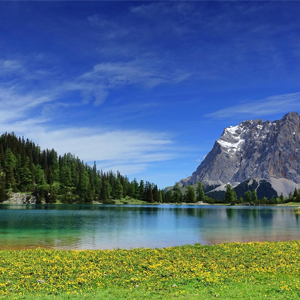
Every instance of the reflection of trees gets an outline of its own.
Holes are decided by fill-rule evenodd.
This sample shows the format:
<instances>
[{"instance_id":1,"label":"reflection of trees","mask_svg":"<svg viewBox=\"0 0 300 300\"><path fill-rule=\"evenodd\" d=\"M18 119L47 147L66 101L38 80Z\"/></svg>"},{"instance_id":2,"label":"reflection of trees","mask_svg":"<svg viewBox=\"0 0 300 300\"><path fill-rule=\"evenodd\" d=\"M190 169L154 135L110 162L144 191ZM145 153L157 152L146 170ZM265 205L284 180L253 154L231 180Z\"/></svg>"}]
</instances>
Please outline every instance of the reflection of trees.
<instances>
[{"instance_id":1,"label":"reflection of trees","mask_svg":"<svg viewBox=\"0 0 300 300\"><path fill-rule=\"evenodd\" d=\"M232 219L236 214L236 209L228 208L226 208L226 212L227 216L228 219Z\"/></svg>"},{"instance_id":2,"label":"reflection of trees","mask_svg":"<svg viewBox=\"0 0 300 300\"><path fill-rule=\"evenodd\" d=\"M296 220L297 224L299 224L299 214L295 213L294 213Z\"/></svg>"},{"instance_id":3,"label":"reflection of trees","mask_svg":"<svg viewBox=\"0 0 300 300\"><path fill-rule=\"evenodd\" d=\"M202 208L186 208L186 213L188 216L195 217L200 217L200 218L204 217L205 213L208 210L206 210Z\"/></svg>"},{"instance_id":4,"label":"reflection of trees","mask_svg":"<svg viewBox=\"0 0 300 300\"><path fill-rule=\"evenodd\" d=\"M273 218L275 213L276 212L269 209L260 209L259 211L259 215L260 219L262 222L264 226L266 226L272 224Z\"/></svg>"},{"instance_id":5,"label":"reflection of trees","mask_svg":"<svg viewBox=\"0 0 300 300\"><path fill-rule=\"evenodd\" d=\"M258 209L252 209L252 214L254 219L257 219L258 215Z\"/></svg>"}]
</instances>

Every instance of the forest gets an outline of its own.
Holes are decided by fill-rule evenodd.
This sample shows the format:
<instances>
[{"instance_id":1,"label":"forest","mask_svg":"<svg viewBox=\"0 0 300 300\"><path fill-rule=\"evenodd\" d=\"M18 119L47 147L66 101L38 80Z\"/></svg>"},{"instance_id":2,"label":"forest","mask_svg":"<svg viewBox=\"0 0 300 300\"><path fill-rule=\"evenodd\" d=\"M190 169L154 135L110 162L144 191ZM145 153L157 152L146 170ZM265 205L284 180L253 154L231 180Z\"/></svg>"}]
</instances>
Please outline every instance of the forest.
<instances>
[{"instance_id":1,"label":"forest","mask_svg":"<svg viewBox=\"0 0 300 300\"><path fill-rule=\"evenodd\" d=\"M14 133L6 133L1 135L0 140L0 202L6 200L12 192L24 192L33 194L36 198L38 203L93 203L93 201L104 203L113 203L113 199L119 199L129 197L146 201L150 203L159 202L163 202L165 197L164 191L158 189L156 185L147 181L142 180L138 183L135 179L131 181L126 177L117 172L117 175L111 171L105 173L101 170L97 170L96 163L92 166L85 163L77 157L69 153L62 155L58 155L54 149L41 150L41 148L33 142L20 137L16 137Z\"/></svg>"}]
</instances>

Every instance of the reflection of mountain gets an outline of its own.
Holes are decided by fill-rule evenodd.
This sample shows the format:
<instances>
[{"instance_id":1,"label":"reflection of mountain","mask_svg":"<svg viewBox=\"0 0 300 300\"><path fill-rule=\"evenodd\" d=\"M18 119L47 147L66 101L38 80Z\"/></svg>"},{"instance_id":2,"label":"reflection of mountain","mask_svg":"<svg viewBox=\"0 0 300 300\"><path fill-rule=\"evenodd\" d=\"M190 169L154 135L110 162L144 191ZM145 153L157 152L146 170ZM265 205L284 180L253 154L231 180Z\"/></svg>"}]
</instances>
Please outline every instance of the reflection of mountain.
<instances>
[{"instance_id":1,"label":"reflection of mountain","mask_svg":"<svg viewBox=\"0 0 300 300\"><path fill-rule=\"evenodd\" d=\"M239 196L249 189L256 189L258 198L277 196L282 193L286 196L296 188L300 188L300 116L295 112L285 115L282 119L273 122L258 120L251 120L245 121L236 126L231 126L225 129L222 135L215 143L211 151L210 151L194 173L189 177L180 181L181 186L197 184L195 183L202 181L205 192L209 195L216 198L223 198L226 184L229 183L234 187Z\"/></svg>"}]
</instances>

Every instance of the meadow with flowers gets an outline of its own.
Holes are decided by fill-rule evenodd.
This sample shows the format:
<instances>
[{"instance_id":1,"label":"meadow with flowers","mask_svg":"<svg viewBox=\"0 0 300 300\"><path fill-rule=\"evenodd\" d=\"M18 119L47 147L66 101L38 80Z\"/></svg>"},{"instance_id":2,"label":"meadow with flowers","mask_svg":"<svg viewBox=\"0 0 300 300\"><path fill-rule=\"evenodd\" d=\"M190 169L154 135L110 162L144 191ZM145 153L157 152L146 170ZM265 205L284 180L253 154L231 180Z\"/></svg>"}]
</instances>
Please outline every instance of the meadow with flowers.
<instances>
[{"instance_id":1,"label":"meadow with flowers","mask_svg":"<svg viewBox=\"0 0 300 300\"><path fill-rule=\"evenodd\" d=\"M277 242L227 243L209 246L205 246L198 244L157 249L141 248L126 250L119 249L113 250L58 250L48 249L0 250L0 298L7 299L123 299L206 299L212 298L229 299L300 299L300 241L290 241L288 242Z\"/></svg>"}]
</instances>

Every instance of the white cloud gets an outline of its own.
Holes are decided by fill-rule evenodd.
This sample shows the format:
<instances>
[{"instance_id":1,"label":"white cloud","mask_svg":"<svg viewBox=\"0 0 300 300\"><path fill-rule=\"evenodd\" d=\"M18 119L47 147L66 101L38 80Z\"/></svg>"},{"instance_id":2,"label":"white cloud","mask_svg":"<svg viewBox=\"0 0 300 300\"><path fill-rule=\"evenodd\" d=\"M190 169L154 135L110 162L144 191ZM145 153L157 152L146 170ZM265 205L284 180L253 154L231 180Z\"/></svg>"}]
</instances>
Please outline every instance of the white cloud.
<instances>
[{"instance_id":1,"label":"white cloud","mask_svg":"<svg viewBox=\"0 0 300 300\"><path fill-rule=\"evenodd\" d=\"M156 62L150 59L149 60L143 59L137 59L132 61L126 62L122 62L110 63L112 62L98 64L94 66L93 70L82 75L80 79L86 80L92 82L98 83L107 87L107 88L111 88L120 86L137 84L146 87L152 87L167 81L171 79L163 73L159 72L159 68Z\"/></svg>"},{"instance_id":2,"label":"white cloud","mask_svg":"<svg viewBox=\"0 0 300 300\"><path fill-rule=\"evenodd\" d=\"M151 57L146 57L124 62L108 62L95 65L92 70L83 74L76 79L74 83L66 84L66 87L72 90L81 90L83 96L86 103L93 98L95 106L103 103L108 95L110 90L117 89L127 86L138 86L142 88L151 88L163 84L178 83L187 80L192 74L175 70L169 70L164 67L159 60Z\"/></svg>"},{"instance_id":3,"label":"white cloud","mask_svg":"<svg viewBox=\"0 0 300 300\"><path fill-rule=\"evenodd\" d=\"M282 114L282 113L300 110L300 91L299 93L295 93L279 95L268 97L264 99L253 101L247 101L241 104L223 109L214 112L206 115L207 117L220 118L228 118L237 117L239 118L244 116L258 117L264 115Z\"/></svg>"},{"instance_id":4,"label":"white cloud","mask_svg":"<svg viewBox=\"0 0 300 300\"><path fill-rule=\"evenodd\" d=\"M184 17L188 17L189 20L196 10L190 3L186 2L176 2L176 1L172 3L160 2L155 2L148 4L143 4L138 6L134 6L130 9L131 13L144 18L149 19L155 19L160 18L165 20L165 22L173 18L177 18L177 25L175 21L174 24L176 28L180 22Z\"/></svg>"},{"instance_id":5,"label":"white cloud","mask_svg":"<svg viewBox=\"0 0 300 300\"><path fill-rule=\"evenodd\" d=\"M88 19L89 23L94 27L98 28L101 32L101 37L105 36L105 37L110 39L117 38L124 36L128 34L128 30L127 28L123 26L123 27L113 21L107 20L103 17L102 18L99 14L95 14L97 15L89 16Z\"/></svg>"},{"instance_id":6,"label":"white cloud","mask_svg":"<svg viewBox=\"0 0 300 300\"><path fill-rule=\"evenodd\" d=\"M89 164L96 160L99 169L118 171L125 175L129 175L139 173L147 169L150 163L171 160L179 156L179 154L172 142L166 134L157 132L137 131L121 131L97 130L89 128L69 128L58 130L52 130L32 118L22 122L17 122L12 126L5 126L13 130L17 136L24 136L32 140L43 149L55 149L59 155L70 152Z\"/></svg>"},{"instance_id":7,"label":"white cloud","mask_svg":"<svg viewBox=\"0 0 300 300\"><path fill-rule=\"evenodd\" d=\"M22 68L22 64L19 61L15 60L10 59L6 60L0 60L0 75L7 75L9 73L15 73L18 69L18 71Z\"/></svg>"},{"instance_id":8,"label":"white cloud","mask_svg":"<svg viewBox=\"0 0 300 300\"><path fill-rule=\"evenodd\" d=\"M35 137L43 147L49 148L54 146L60 153L64 153L72 151L82 159L86 161L116 161L114 160L125 162L131 161L134 162L144 162L164 160L172 157L172 154L168 154L164 153L169 147L171 143L163 134L138 131L106 131L102 132L94 130L90 128L71 128L69 129L43 132L39 134L35 134Z\"/></svg>"}]
</instances>

